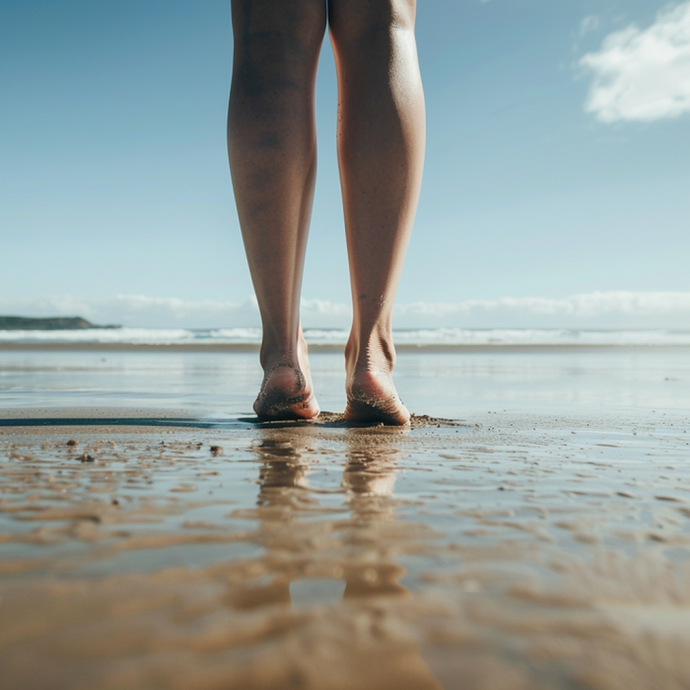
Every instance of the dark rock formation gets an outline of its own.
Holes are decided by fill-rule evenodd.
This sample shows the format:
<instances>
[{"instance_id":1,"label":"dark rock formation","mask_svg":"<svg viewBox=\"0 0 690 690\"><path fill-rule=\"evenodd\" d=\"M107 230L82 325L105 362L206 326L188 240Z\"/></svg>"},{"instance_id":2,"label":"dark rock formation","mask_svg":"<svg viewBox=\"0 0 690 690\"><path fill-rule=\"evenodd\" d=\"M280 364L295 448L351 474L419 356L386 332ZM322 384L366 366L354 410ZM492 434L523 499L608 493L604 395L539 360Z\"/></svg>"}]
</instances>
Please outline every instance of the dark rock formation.
<instances>
[{"instance_id":1,"label":"dark rock formation","mask_svg":"<svg viewBox=\"0 0 690 690\"><path fill-rule=\"evenodd\" d=\"M100 328L117 328L120 326L101 326L95 325L80 317L62 317L40 318L33 318L10 316L0 316L0 330L70 330Z\"/></svg>"}]
</instances>

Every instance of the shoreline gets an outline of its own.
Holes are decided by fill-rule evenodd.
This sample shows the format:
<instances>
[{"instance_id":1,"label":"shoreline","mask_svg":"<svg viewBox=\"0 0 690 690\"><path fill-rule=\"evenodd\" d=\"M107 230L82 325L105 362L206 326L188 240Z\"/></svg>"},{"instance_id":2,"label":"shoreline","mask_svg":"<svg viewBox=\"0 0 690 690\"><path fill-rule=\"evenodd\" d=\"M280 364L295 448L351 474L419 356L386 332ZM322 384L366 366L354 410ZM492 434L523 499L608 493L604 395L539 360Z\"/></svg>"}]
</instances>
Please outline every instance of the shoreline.
<instances>
[{"instance_id":1,"label":"shoreline","mask_svg":"<svg viewBox=\"0 0 690 690\"><path fill-rule=\"evenodd\" d=\"M652 344L648 345L632 344L483 344L417 344L401 343L395 345L397 353L502 353L593 352L616 351L632 352L636 351L645 352L654 350L673 351L690 350L690 344ZM83 352L93 351L138 352L204 352L251 353L258 352L260 348L259 343L131 343L67 342L0 342L0 351L51 351L64 352L68 351ZM333 344L315 343L309 345L309 353L331 353L344 351L345 344Z\"/></svg>"}]
</instances>

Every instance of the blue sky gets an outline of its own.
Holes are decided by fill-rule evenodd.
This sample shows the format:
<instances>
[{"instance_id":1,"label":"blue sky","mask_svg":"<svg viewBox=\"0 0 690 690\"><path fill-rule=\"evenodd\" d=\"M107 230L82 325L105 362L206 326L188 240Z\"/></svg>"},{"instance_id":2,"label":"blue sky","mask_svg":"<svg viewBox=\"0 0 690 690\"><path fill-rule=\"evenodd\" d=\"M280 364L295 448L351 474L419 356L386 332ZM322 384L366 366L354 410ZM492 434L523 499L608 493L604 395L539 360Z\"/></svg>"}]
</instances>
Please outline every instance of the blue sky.
<instances>
[{"instance_id":1,"label":"blue sky","mask_svg":"<svg viewBox=\"0 0 690 690\"><path fill-rule=\"evenodd\" d=\"M690 327L690 4L637 0L490 0L423 0L419 5L417 37L427 102L428 136L425 176L415 230L399 293L397 325ZM233 326L257 323L238 227L226 159L225 119L231 67L232 41L228 0L181 1L177 0L1 0L0 13L0 312L33 314L82 313L97 319L137 325ZM349 289L335 151L336 84L331 52L326 40L318 78L319 172L304 286L306 326L346 324Z\"/></svg>"}]
</instances>

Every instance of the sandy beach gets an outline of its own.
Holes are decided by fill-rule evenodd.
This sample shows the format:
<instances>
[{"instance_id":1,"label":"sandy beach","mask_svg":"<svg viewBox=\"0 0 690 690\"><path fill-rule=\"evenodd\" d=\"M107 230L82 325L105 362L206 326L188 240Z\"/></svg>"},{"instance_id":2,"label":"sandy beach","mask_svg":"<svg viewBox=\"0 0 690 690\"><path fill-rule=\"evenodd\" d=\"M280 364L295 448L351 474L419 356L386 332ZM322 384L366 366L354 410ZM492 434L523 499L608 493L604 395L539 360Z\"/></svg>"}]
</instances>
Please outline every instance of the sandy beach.
<instances>
[{"instance_id":1,"label":"sandy beach","mask_svg":"<svg viewBox=\"0 0 690 690\"><path fill-rule=\"evenodd\" d=\"M0 670L4 688L323 688L680 689L690 686L690 487L690 384L687 351L661 351L400 355L400 390L418 418L412 429L347 428L335 413L316 423L256 424L249 411L256 372L243 360L255 355L175 354L152 365L143 353L58 353L4 353L0 370L3 406L0 412ZM315 379L328 409L339 410L340 357L326 353L315 359ZM236 387L221 401L219 389L234 375Z\"/></svg>"},{"instance_id":2,"label":"sandy beach","mask_svg":"<svg viewBox=\"0 0 690 690\"><path fill-rule=\"evenodd\" d=\"M690 0L627 1L209 0L205 2L0 1L0 690L690 690L690 80Z\"/></svg>"}]
</instances>

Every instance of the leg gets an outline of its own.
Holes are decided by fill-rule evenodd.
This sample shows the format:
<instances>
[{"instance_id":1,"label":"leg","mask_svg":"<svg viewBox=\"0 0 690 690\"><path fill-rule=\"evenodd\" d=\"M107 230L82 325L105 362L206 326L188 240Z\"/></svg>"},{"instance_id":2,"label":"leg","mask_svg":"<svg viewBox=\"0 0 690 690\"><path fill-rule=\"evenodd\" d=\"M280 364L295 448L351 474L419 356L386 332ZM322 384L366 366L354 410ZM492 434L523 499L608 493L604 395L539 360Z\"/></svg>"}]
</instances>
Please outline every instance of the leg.
<instances>
[{"instance_id":1,"label":"leg","mask_svg":"<svg viewBox=\"0 0 690 690\"><path fill-rule=\"evenodd\" d=\"M316 142L314 108L314 93L317 64L326 24L325 0L232 0L234 43L233 73L228 118L228 150L234 190L246 253L262 319L263 336L260 358L265 378L253 408L261 418L312 418L320 410L312 393L306 346L300 327L299 310L303 265L312 204L316 170Z\"/></svg>"},{"instance_id":2,"label":"leg","mask_svg":"<svg viewBox=\"0 0 690 690\"><path fill-rule=\"evenodd\" d=\"M391 329L392 309L416 208L422 176L425 133L424 101L414 34L415 0L329 0L329 24L336 60L339 89L338 150L350 268L354 316L352 329L346 350L348 404L345 417L354 420L377 420L392 424L407 424L410 415L398 397L391 376L395 360Z\"/></svg>"}]
</instances>

